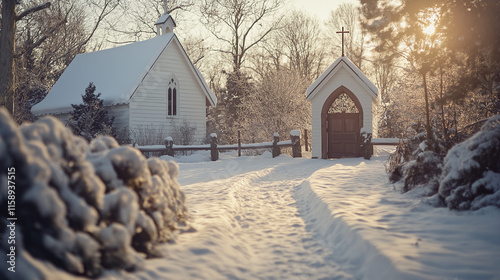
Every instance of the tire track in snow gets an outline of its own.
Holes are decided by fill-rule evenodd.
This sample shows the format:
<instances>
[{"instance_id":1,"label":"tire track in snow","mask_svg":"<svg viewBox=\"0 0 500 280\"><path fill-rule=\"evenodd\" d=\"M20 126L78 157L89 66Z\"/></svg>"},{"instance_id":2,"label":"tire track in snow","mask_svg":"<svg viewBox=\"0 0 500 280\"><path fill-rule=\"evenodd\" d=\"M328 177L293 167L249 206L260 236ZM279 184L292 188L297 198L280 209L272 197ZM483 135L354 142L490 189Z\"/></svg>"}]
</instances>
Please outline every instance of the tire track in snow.
<instances>
[{"instance_id":1,"label":"tire track in snow","mask_svg":"<svg viewBox=\"0 0 500 280\"><path fill-rule=\"evenodd\" d=\"M322 246L307 229L299 211L294 196L295 187L317 170L333 164L326 161L315 162L300 160L278 162L278 158L272 163L260 170L244 173L225 179L189 185L183 187L187 194L189 207L193 217L193 223L198 232L180 235L176 244L169 244L163 247L167 259L149 261L152 267L162 267L154 271L154 277L165 279L174 279L173 275L196 279L353 279L334 260L332 252ZM140 279L151 279L153 275L142 275ZM161 265L155 262L162 261Z\"/></svg>"},{"instance_id":2,"label":"tire track in snow","mask_svg":"<svg viewBox=\"0 0 500 280\"><path fill-rule=\"evenodd\" d=\"M253 259L253 251L250 245L236 235L242 228L237 218L240 213L238 202L233 193L237 190L257 179L268 174L269 170L264 169L240 174L226 179L215 180L205 183L196 183L182 187L187 195L189 209L192 216L192 224L197 231L193 233L187 233L179 236L176 243L163 246L163 251L166 257L160 260L150 260L146 270L155 272L154 277L140 273L139 279L179 279L179 275L183 279L240 279L259 278L248 262ZM156 268L161 267L162 271ZM158 264L161 260L162 264Z\"/></svg>"},{"instance_id":3,"label":"tire track in snow","mask_svg":"<svg viewBox=\"0 0 500 280\"><path fill-rule=\"evenodd\" d=\"M372 212L378 210L373 208L379 206L378 200L382 199L380 195L380 186L373 183L384 181L386 174L369 168L374 165L380 166L376 159L365 161L361 159L344 159L336 161L337 166L320 170L296 188L296 197L300 211L308 227L323 246L333 252L333 259L339 263L357 279L423 279L410 274L397 268L392 259L382 253L376 245L366 238L369 233L381 231L385 235L389 235L382 221L372 221L372 216L377 216ZM325 197L333 197L336 203L324 201ZM363 186L357 186L360 181L365 182ZM367 233L366 224L371 231ZM383 179L376 178L383 175Z\"/></svg>"},{"instance_id":4,"label":"tire track in snow","mask_svg":"<svg viewBox=\"0 0 500 280\"><path fill-rule=\"evenodd\" d=\"M293 194L295 186L299 185L303 180L311 175L318 168L308 168L297 162L278 166L272 169L266 176L261 177L247 185L234 191L233 195L239 202L241 215L237 216L240 226L249 230L242 230L236 234L245 242L252 243L254 258L253 263L259 272L259 277L265 279L281 278L286 279L352 279L333 260L331 252L323 247L305 227L305 223L298 210Z\"/></svg>"}]
</instances>

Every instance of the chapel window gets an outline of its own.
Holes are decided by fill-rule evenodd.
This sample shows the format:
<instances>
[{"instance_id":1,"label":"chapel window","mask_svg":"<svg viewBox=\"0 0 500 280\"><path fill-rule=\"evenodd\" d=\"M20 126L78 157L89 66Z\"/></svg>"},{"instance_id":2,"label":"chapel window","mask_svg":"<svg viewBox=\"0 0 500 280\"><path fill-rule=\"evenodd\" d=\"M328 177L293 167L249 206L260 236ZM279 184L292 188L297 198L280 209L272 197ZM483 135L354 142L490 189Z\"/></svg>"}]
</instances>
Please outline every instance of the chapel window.
<instances>
[{"instance_id":1,"label":"chapel window","mask_svg":"<svg viewBox=\"0 0 500 280\"><path fill-rule=\"evenodd\" d=\"M178 101L178 87L177 82L174 77L169 80L168 86L167 97L167 116L175 116L177 115Z\"/></svg>"},{"instance_id":2,"label":"chapel window","mask_svg":"<svg viewBox=\"0 0 500 280\"><path fill-rule=\"evenodd\" d=\"M328 112L329 114L338 113L359 113L359 111L355 103L346 93L341 93L335 100L330 107Z\"/></svg>"}]
</instances>

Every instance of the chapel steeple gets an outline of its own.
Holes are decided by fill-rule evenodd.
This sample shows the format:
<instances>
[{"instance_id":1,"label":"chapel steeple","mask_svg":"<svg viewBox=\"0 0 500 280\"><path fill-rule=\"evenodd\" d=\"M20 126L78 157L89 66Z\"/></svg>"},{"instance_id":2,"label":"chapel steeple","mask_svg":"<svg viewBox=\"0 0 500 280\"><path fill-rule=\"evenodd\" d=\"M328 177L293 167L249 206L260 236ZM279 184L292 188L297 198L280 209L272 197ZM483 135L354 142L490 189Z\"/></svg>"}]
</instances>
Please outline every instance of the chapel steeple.
<instances>
[{"instance_id":1,"label":"chapel steeple","mask_svg":"<svg viewBox=\"0 0 500 280\"><path fill-rule=\"evenodd\" d=\"M168 1L164 0L164 12L160 17L155 24L157 28L157 36L173 33L173 29L177 26L174 20L168 13Z\"/></svg>"}]
</instances>

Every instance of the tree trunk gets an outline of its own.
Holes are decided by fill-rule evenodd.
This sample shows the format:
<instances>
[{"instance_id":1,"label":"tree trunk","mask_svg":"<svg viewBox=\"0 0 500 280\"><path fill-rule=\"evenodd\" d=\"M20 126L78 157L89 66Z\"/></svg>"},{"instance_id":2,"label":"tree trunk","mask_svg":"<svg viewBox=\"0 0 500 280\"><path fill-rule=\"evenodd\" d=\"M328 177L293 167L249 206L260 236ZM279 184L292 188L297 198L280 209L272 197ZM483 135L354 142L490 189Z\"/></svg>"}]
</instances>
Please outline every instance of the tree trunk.
<instances>
[{"instance_id":1,"label":"tree trunk","mask_svg":"<svg viewBox=\"0 0 500 280\"><path fill-rule=\"evenodd\" d=\"M446 122L445 114L444 109L445 111L444 100L444 86L443 75L444 73L443 68L440 68L440 104L441 118L443 133L446 143L446 147L447 149L451 148L450 137L448 129Z\"/></svg>"},{"instance_id":2,"label":"tree trunk","mask_svg":"<svg viewBox=\"0 0 500 280\"><path fill-rule=\"evenodd\" d=\"M13 115L14 111L14 83L15 79L14 70L15 35L16 17L15 9L16 5L16 0L2 0L2 28L0 38L0 104L6 107L9 112Z\"/></svg>"},{"instance_id":3,"label":"tree trunk","mask_svg":"<svg viewBox=\"0 0 500 280\"><path fill-rule=\"evenodd\" d=\"M434 140L431 126L430 122L430 118L429 101L427 83L426 77L426 73L425 70L422 74L423 78L423 82L425 98L425 102L426 120L426 130L428 143L426 144L430 145L431 150L434 150Z\"/></svg>"}]
</instances>

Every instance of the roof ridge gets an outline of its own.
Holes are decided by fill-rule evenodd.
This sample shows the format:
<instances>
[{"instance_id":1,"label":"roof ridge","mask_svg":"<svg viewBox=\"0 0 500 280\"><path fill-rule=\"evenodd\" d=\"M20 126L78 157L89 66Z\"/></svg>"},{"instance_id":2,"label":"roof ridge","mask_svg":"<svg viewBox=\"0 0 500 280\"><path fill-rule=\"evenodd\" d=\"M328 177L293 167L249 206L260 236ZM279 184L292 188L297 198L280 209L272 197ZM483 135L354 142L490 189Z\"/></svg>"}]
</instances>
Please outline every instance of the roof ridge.
<instances>
[{"instance_id":1,"label":"roof ridge","mask_svg":"<svg viewBox=\"0 0 500 280\"><path fill-rule=\"evenodd\" d=\"M375 97L378 95L378 89L354 63L345 56L344 57L340 57L331 64L306 90L306 99L309 100L313 98L318 90L323 86L323 84L334 72L338 71L338 66L343 62L346 68L360 80L371 94Z\"/></svg>"}]
</instances>

